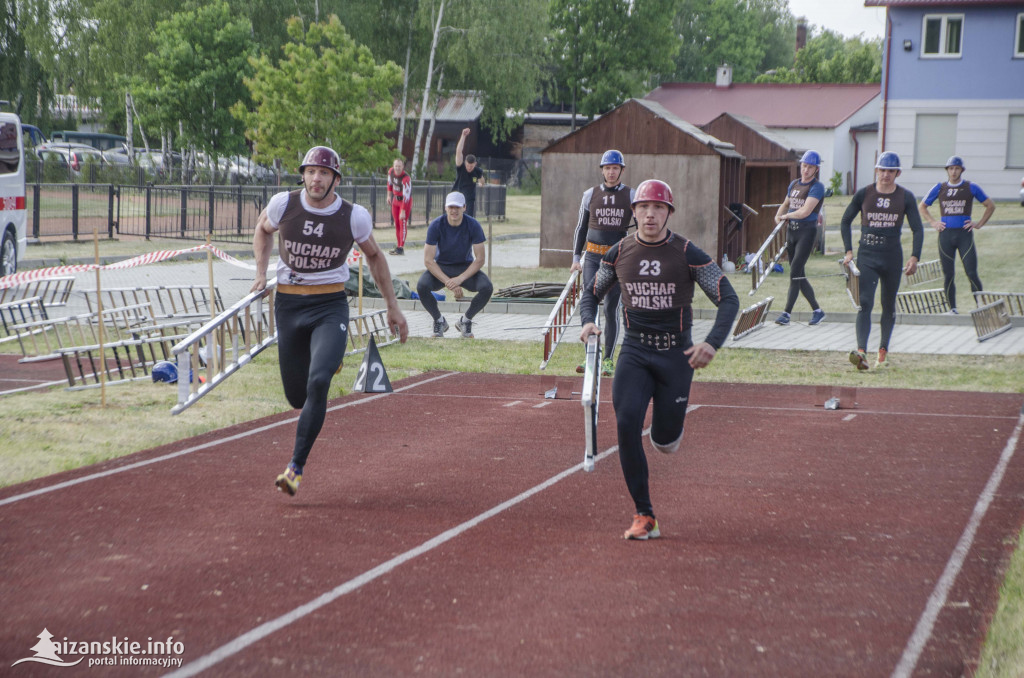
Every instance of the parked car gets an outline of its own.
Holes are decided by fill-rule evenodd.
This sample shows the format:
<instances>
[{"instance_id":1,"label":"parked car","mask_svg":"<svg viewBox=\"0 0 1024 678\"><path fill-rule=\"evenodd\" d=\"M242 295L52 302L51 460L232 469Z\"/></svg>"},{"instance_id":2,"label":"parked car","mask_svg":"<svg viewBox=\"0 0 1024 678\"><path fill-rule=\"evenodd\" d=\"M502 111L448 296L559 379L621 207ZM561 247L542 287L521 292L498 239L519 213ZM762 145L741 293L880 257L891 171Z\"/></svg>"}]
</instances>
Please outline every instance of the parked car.
<instances>
[{"instance_id":1,"label":"parked car","mask_svg":"<svg viewBox=\"0 0 1024 678\"><path fill-rule=\"evenodd\" d=\"M65 163L73 172L78 173L82 171L87 163L93 162L101 165L106 163L103 153L96 148L82 144L54 142L47 142L36 147L36 154L43 160L52 159L59 155L63 157Z\"/></svg>"},{"instance_id":2,"label":"parked car","mask_svg":"<svg viewBox=\"0 0 1024 678\"><path fill-rule=\"evenodd\" d=\"M130 166L133 164L131 159L126 153L119 150L109 150L102 153L106 162L110 165L120 167Z\"/></svg>"},{"instance_id":3,"label":"parked car","mask_svg":"<svg viewBox=\"0 0 1024 678\"><path fill-rule=\"evenodd\" d=\"M228 170L231 183L265 182L272 174L271 170L253 161L249 158L238 156L233 156L228 159Z\"/></svg>"},{"instance_id":4,"label":"parked car","mask_svg":"<svg viewBox=\"0 0 1024 678\"><path fill-rule=\"evenodd\" d=\"M210 156L203 152L197 152L196 158L197 165L209 171L217 173L221 178L226 178L228 183L237 184L267 181L272 175L271 170L254 162L248 157L235 155L218 157L215 165Z\"/></svg>"}]
</instances>

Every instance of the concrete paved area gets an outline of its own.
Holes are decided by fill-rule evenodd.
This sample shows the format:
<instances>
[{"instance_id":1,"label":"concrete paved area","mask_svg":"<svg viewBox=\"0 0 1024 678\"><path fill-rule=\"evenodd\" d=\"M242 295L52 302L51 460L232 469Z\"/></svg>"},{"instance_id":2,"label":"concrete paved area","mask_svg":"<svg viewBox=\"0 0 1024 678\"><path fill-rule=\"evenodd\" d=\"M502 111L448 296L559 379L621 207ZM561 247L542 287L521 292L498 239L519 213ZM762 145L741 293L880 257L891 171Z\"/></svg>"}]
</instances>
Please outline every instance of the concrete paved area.
<instances>
[{"instance_id":1,"label":"concrete paved area","mask_svg":"<svg viewBox=\"0 0 1024 678\"><path fill-rule=\"evenodd\" d=\"M1013 329L987 341L979 342L969 313L958 316L899 316L890 349L894 353L985 355L1018 355L1024 352L1024 319L1015 317ZM854 312L852 308L832 312L820 326L808 327L809 313L794 313L792 325L781 327L770 323L738 340L729 340L727 346L780 350L849 351L855 345ZM552 307L554 300L509 302L492 301L474 321L474 333L477 339L541 341L541 329ZM204 261L187 261L179 263L164 263L131 269L103 271L102 283L103 288L193 284L209 284L208 264ZM492 245L491 260L500 267L538 267L540 242L538 237L497 239ZM253 272L215 259L213 266L214 280L226 305L231 305L249 293ZM414 288L418 274L423 270L422 247L410 246L403 256L387 255L393 277L401 278ZM404 300L400 302L409 322L411 337L429 337L432 333L432 320L416 300ZM82 291L96 289L96 273L90 272L76 275L75 291L65 313L86 312ZM468 302L441 302L440 307L452 327L443 340L465 341L454 328L455 322L468 306ZM701 311L695 320L694 336L699 339L709 331L713 311ZM383 307L380 300L363 298L363 310ZM877 320L872 328L871 352L877 349L878 330ZM230 253L241 258L249 251L235 247ZM745 307L758 300L741 297L741 305ZM355 314L359 301L350 299Z\"/></svg>"}]
</instances>

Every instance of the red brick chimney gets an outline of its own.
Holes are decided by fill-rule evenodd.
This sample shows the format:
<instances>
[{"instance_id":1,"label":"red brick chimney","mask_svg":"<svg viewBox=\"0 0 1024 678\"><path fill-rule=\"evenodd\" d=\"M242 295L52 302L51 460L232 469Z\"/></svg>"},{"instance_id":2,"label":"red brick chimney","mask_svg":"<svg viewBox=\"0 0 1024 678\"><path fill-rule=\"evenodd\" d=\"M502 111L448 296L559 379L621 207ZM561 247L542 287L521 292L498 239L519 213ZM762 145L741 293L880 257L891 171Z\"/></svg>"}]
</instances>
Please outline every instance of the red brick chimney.
<instances>
[{"instance_id":1,"label":"red brick chimney","mask_svg":"<svg viewBox=\"0 0 1024 678\"><path fill-rule=\"evenodd\" d=\"M807 34L807 25L805 17L799 17L797 20L796 33L795 52L797 52L806 46Z\"/></svg>"}]
</instances>

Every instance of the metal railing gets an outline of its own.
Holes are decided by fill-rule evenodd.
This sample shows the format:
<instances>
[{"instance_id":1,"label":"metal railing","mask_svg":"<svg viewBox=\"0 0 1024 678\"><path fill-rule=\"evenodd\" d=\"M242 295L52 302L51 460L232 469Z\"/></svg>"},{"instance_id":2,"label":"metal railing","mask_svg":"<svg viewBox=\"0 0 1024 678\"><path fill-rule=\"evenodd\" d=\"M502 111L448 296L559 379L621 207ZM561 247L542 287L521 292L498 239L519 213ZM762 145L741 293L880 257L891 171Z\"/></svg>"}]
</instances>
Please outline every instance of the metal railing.
<instances>
[{"instance_id":1,"label":"metal railing","mask_svg":"<svg viewBox=\"0 0 1024 678\"><path fill-rule=\"evenodd\" d=\"M242 185L130 185L74 183L34 183L27 186L30 233L34 240L90 237L95 230L108 240L120 236L131 236L204 240L207 236L218 242L249 242L259 213L276 192L291 190L296 186ZM367 208L376 226L385 227L392 223L385 182L371 178L346 181L335 190L343 198ZM448 182L414 181L410 227L424 226L444 212L444 198L451 188ZM489 216L501 220L505 218L507 191L506 185L482 185L477 189L476 216L480 219Z\"/></svg>"}]
</instances>

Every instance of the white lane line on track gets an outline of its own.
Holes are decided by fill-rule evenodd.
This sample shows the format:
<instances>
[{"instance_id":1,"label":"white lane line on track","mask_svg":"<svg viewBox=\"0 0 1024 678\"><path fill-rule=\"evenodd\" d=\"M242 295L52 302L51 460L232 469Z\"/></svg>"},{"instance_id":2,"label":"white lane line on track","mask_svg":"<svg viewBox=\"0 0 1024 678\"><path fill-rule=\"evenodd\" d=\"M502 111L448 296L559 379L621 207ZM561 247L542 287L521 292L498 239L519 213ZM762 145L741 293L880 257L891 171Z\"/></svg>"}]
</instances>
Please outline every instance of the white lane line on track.
<instances>
[{"instance_id":1,"label":"white lane line on track","mask_svg":"<svg viewBox=\"0 0 1024 678\"><path fill-rule=\"evenodd\" d=\"M509 402L504 405L504 407L512 407L517 405L521 403L523 401L517 400L515 401Z\"/></svg>"},{"instance_id":2,"label":"white lane line on track","mask_svg":"<svg viewBox=\"0 0 1024 678\"><path fill-rule=\"evenodd\" d=\"M494 516L509 509L582 469L584 464L580 463L561 472L541 483L473 518L436 536L420 545L346 582L288 613L254 628L211 652L169 674L165 674L165 678L182 678L193 676L238 653L251 645L382 576L408 561L428 552ZM595 463L618 451L618 444L596 455ZM703 406L692 405L687 408L688 414ZM642 431L642 435L649 435L650 427Z\"/></svg>"},{"instance_id":3,"label":"white lane line on track","mask_svg":"<svg viewBox=\"0 0 1024 678\"><path fill-rule=\"evenodd\" d=\"M951 414L947 412L908 412L893 410L866 410L858 409L856 414L865 415L882 415L903 417L907 416L938 417L945 419L954 418L1015 420L1016 416L1006 415L984 414ZM810 411L825 412L832 412L819 407L790 407L755 405L731 405L703 403L702 407L711 408L757 410L762 410L782 412L806 413Z\"/></svg>"},{"instance_id":4,"label":"white lane line on track","mask_svg":"<svg viewBox=\"0 0 1024 678\"><path fill-rule=\"evenodd\" d=\"M853 420L857 415L855 414L849 414L841 420L845 422Z\"/></svg>"},{"instance_id":5,"label":"white lane line on track","mask_svg":"<svg viewBox=\"0 0 1024 678\"><path fill-rule=\"evenodd\" d=\"M912 635L908 641L899 663L891 674L892 678L902 678L911 676L932 634L937 618L960 571L971 548L978 529L1004 476L1006 469L1014 454L1024 423L1024 412L1023 410L998 462L977 501L971 516L940 578L936 584Z\"/></svg>"},{"instance_id":6,"label":"white lane line on track","mask_svg":"<svg viewBox=\"0 0 1024 678\"><path fill-rule=\"evenodd\" d=\"M10 504L90 481L114 475L175 458L241 439L297 421L298 415L284 420L256 428L224 438L208 442L151 459L96 473L9 497L0 500L0 506ZM372 401L390 394L382 393L328 408L328 413ZM458 374L458 372L451 372L426 379L422 381L395 389L395 394L424 384Z\"/></svg>"},{"instance_id":7,"label":"white lane line on track","mask_svg":"<svg viewBox=\"0 0 1024 678\"><path fill-rule=\"evenodd\" d=\"M577 472L582 472L582 462L559 473L545 481L498 505L470 519L375 567L279 617L254 628L222 646L168 674L164 678L183 678L195 675L238 653L266 637L384 575L405 563L438 547L487 520L509 509ZM616 445L597 455L595 461L600 461L619 449ZM644 436L649 432L649 428L644 430Z\"/></svg>"}]
</instances>

